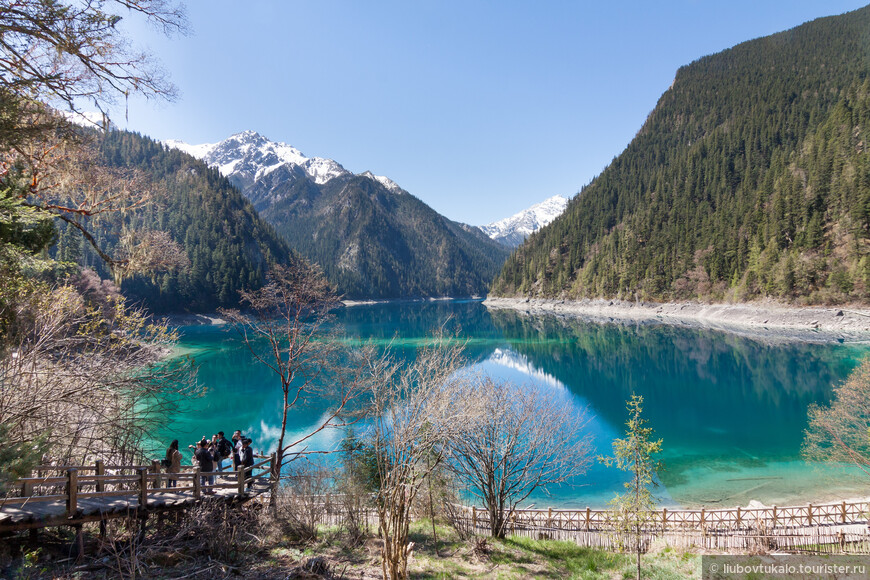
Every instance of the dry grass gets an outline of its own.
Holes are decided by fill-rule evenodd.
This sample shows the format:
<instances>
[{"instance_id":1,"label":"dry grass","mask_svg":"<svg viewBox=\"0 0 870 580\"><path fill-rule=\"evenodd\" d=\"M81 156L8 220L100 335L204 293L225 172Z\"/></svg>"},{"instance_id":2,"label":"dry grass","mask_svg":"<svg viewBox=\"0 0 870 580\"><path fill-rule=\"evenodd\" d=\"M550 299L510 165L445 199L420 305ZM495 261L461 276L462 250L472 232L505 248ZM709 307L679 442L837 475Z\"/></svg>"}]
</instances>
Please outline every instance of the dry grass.
<instances>
[{"instance_id":1,"label":"dry grass","mask_svg":"<svg viewBox=\"0 0 870 580\"><path fill-rule=\"evenodd\" d=\"M62 530L42 531L38 548L28 545L27 533L0 542L0 578L19 580L49 578L61 580L84 579L147 578L172 580L223 579L283 580L288 578L376 580L381 578L380 540L373 537L360 544L338 529L320 528L317 539L303 544L286 536L269 511L252 502L243 507L208 504L175 522L171 516L159 528L152 519L143 538L137 539L139 529L133 521L110 524L110 542L98 542L96 525L89 529L86 550L89 557L76 563L71 532ZM436 525L437 541L433 538L431 521L421 519L412 525L410 537L415 546L408 570L414 579L513 579L536 578L565 580L571 578L594 579L634 578L633 557L584 548L568 542L514 538L503 540L462 539L449 527ZM644 557L644 577L661 580L700 577L700 556L663 547Z\"/></svg>"}]
</instances>

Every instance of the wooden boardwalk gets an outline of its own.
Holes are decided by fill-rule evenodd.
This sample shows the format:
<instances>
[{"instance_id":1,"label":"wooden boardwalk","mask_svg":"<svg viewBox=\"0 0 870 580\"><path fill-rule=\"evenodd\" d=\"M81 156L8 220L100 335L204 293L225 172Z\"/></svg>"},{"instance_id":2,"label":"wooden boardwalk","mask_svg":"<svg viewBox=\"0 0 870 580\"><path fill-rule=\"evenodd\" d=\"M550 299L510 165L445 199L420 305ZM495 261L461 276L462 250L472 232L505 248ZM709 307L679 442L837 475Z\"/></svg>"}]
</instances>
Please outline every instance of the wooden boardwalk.
<instances>
[{"instance_id":1,"label":"wooden boardwalk","mask_svg":"<svg viewBox=\"0 0 870 580\"><path fill-rule=\"evenodd\" d=\"M149 514L182 509L198 504L206 497L230 501L245 501L261 494L271 492L278 481L274 469L276 458L274 454L246 470L200 473L198 467L183 466L180 474L161 473L159 461L148 465L106 466L100 460L94 466L38 466L32 476L15 481L14 494L0 499L0 533L55 526L73 526L79 528L85 522L100 522L119 517L134 517L147 518ZM201 486L201 476L215 476L215 486Z\"/></svg>"},{"instance_id":2,"label":"wooden boardwalk","mask_svg":"<svg viewBox=\"0 0 870 580\"><path fill-rule=\"evenodd\" d=\"M0 500L0 533L60 526L74 526L80 533L82 524L124 517L147 519L149 515L184 509L211 498L232 502L245 501L274 490L278 482L274 453L245 471L230 471L201 474L197 467L185 466L180 474L161 473L158 461L148 465L110 466L98 461L94 466L39 466L30 477L17 480L12 494ZM870 553L870 534L868 530L869 502L857 501L798 506L691 510L663 509L652 512L642 532L648 544L661 538L671 546L730 550ZM517 509L508 516L507 533L513 535L569 540L585 546L619 550L622 543L613 511L587 509ZM478 507L456 505L452 520L471 534L487 534L489 529L489 514ZM334 524L336 504L328 496L318 496L324 524ZM200 479L204 475L216 476L213 488L202 487ZM176 480L170 487L170 474Z\"/></svg>"}]
</instances>

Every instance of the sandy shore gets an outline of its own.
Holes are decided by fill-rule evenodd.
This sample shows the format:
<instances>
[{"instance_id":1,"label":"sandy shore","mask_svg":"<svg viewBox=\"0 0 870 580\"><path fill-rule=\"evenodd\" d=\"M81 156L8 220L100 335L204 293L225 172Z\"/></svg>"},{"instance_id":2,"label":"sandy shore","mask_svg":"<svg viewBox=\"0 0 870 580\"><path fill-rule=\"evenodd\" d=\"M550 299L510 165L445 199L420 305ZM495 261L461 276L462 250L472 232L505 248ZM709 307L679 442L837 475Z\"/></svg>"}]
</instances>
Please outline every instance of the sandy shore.
<instances>
[{"instance_id":1,"label":"sandy shore","mask_svg":"<svg viewBox=\"0 0 870 580\"><path fill-rule=\"evenodd\" d=\"M661 323L693 327L712 328L753 337L814 342L846 341L851 342L870 342L870 310L846 307L795 307L773 302L734 304L669 303L633 302L615 300L589 299L579 301L489 297L483 303L490 309L511 309L532 314L543 313L577 317L596 322L617 322Z\"/></svg>"}]
</instances>

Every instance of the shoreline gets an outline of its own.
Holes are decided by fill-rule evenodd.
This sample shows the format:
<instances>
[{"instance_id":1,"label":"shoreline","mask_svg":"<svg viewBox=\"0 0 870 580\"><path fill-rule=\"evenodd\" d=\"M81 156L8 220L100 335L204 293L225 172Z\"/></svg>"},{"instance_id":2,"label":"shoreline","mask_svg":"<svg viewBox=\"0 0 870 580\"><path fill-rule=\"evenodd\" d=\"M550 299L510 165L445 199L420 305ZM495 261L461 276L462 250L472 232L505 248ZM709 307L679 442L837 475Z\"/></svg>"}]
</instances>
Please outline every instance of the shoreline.
<instances>
[{"instance_id":1,"label":"shoreline","mask_svg":"<svg viewBox=\"0 0 870 580\"><path fill-rule=\"evenodd\" d=\"M208 312L206 313L173 313L151 316L154 321L164 321L172 327L210 325L223 325L227 322L219 312ZM349 307L375 305L396 304L431 303L439 303L457 301L484 301L484 296L455 297L446 296L444 297L409 298L340 300L342 307Z\"/></svg>"},{"instance_id":2,"label":"shoreline","mask_svg":"<svg viewBox=\"0 0 870 580\"><path fill-rule=\"evenodd\" d=\"M220 316L216 311L211 313L200 313L194 314L186 313L161 315L153 317L155 320L162 321L166 323L171 327L195 326L210 325L222 325L226 324L226 320Z\"/></svg>"},{"instance_id":3,"label":"shoreline","mask_svg":"<svg viewBox=\"0 0 870 580\"><path fill-rule=\"evenodd\" d=\"M797 307L774 302L764 302L733 304L705 304L692 302L670 303L636 302L601 299L568 300L489 297L482 303L490 310L513 310L528 314L546 314L578 318L597 323L665 324L685 327L713 329L754 338L812 342L870 342L870 310L846 307Z\"/></svg>"},{"instance_id":4,"label":"shoreline","mask_svg":"<svg viewBox=\"0 0 870 580\"><path fill-rule=\"evenodd\" d=\"M344 299L340 302L346 307L387 304L433 303L440 302L463 301L483 301L484 296L475 296L459 297L445 296L443 297L428 297L406 298L376 299Z\"/></svg>"}]
</instances>

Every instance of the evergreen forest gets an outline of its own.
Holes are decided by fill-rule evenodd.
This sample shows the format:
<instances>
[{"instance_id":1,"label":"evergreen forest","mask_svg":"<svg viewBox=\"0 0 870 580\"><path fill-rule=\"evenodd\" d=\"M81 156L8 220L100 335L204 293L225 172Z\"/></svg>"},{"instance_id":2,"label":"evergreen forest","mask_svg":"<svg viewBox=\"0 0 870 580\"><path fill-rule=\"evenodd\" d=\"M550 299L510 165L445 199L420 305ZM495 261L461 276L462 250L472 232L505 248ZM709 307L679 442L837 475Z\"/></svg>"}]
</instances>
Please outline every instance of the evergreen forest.
<instances>
[{"instance_id":1,"label":"evergreen forest","mask_svg":"<svg viewBox=\"0 0 870 580\"><path fill-rule=\"evenodd\" d=\"M327 277L345 297L382 299L485 295L490 282L497 274L508 254L507 249L484 234L480 229L448 220L408 192L394 193L375 180L363 175L331 179L321 186L306 178L287 181L271 191L268 201L258 205L263 219L271 223L293 248L307 259L320 265Z\"/></svg>"},{"instance_id":2,"label":"evergreen forest","mask_svg":"<svg viewBox=\"0 0 870 580\"><path fill-rule=\"evenodd\" d=\"M239 290L260 288L271 264L286 262L291 250L270 225L261 220L253 207L229 181L199 160L133 132L111 130L96 136L101 162L111 167L132 168L143 171L160 193L154 202L129 212L105 214L89 225L99 246L111 254L119 254L125 234L140 237L151 231L166 232L186 253L185 267L134 275L122 280L121 291L135 302L140 302L156 313L209 311L221 307L236 307L239 303ZM58 260L77 263L93 269L103 278L113 277L108 267L76 229L60 222L53 254Z\"/></svg>"},{"instance_id":3,"label":"evergreen forest","mask_svg":"<svg viewBox=\"0 0 870 580\"><path fill-rule=\"evenodd\" d=\"M819 19L785 32L747 42L679 68L674 81L627 148L573 200L558 219L532 236L509 258L490 290L494 295L563 298L599 297L665 301L687 300L740 301L769 297L790 302L811 304L866 302L870 297L870 66L868 58L870 6L844 15Z\"/></svg>"}]
</instances>

